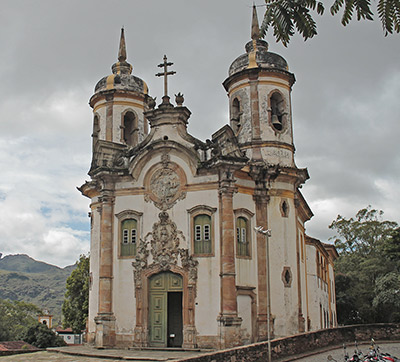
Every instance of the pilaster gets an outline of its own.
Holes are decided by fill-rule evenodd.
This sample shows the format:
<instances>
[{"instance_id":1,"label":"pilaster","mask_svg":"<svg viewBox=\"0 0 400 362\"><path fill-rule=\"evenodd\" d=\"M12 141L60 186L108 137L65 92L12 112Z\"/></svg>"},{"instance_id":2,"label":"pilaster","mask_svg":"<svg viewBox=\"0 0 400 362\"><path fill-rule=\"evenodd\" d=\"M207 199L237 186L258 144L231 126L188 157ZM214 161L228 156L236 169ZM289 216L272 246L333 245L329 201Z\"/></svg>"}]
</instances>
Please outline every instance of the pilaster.
<instances>
[{"instance_id":1,"label":"pilaster","mask_svg":"<svg viewBox=\"0 0 400 362\"><path fill-rule=\"evenodd\" d=\"M221 282L221 309L218 319L220 327L221 344L221 348L227 348L241 344L240 337L240 332L241 320L238 316L235 264L234 229L233 195L236 191L233 176L230 171L223 171L220 178L219 197L220 206L221 234L221 270L220 274Z\"/></svg>"},{"instance_id":2,"label":"pilaster","mask_svg":"<svg viewBox=\"0 0 400 362\"><path fill-rule=\"evenodd\" d=\"M112 289L113 267L113 239L112 235L113 225L113 210L114 198L110 191L103 191L100 198L101 206L100 235L100 256L99 279L99 303L98 314L95 318L96 328L96 347L102 348L105 347L110 347L115 345L115 318L112 309Z\"/></svg>"}]
</instances>

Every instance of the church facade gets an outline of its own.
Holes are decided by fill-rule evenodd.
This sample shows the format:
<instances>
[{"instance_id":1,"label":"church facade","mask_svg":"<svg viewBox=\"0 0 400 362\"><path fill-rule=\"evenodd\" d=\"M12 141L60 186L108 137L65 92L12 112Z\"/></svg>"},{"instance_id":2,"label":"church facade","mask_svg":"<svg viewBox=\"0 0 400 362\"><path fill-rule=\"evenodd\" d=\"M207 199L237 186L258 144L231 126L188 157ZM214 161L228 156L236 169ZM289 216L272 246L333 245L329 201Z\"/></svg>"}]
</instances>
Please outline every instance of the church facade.
<instances>
[{"instance_id":1,"label":"church facade","mask_svg":"<svg viewBox=\"0 0 400 362\"><path fill-rule=\"evenodd\" d=\"M230 121L204 142L186 132L191 112L184 105L183 95L178 94L173 105L167 92L168 60L161 65L165 82L165 93L159 105L150 97L146 83L132 73L132 67L127 61L125 39L122 30L118 60L112 67L112 74L101 79L97 84L89 105L93 108L93 157L89 174L92 179L80 187L80 191L91 200L90 295L89 299L88 340L99 347L143 347L224 348L279 337L336 325L333 268L335 249L305 235L305 224L313 215L299 189L309 177L307 169L300 169L295 165L291 106L291 92L295 79L282 56L268 51L268 44L260 38L257 16L253 8L252 39L246 46L246 53L240 56L230 65L228 77L223 84L229 99Z\"/></svg>"}]
</instances>

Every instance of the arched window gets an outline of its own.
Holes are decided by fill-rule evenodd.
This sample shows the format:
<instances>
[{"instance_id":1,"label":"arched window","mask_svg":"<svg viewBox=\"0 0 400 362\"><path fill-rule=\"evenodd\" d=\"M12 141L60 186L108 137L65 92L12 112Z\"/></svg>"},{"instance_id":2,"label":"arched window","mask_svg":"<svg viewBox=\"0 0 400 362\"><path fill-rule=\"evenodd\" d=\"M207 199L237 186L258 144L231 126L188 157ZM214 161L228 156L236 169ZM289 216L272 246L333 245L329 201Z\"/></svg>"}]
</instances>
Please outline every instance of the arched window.
<instances>
[{"instance_id":1,"label":"arched window","mask_svg":"<svg viewBox=\"0 0 400 362\"><path fill-rule=\"evenodd\" d=\"M137 144L138 142L138 135L137 120L133 112L129 111L128 110L123 117L122 136L123 141L128 145L133 146Z\"/></svg>"},{"instance_id":2,"label":"arched window","mask_svg":"<svg viewBox=\"0 0 400 362\"><path fill-rule=\"evenodd\" d=\"M93 149L99 137L100 129L99 119L98 115L96 115L94 116L93 125L93 131L92 135L93 141Z\"/></svg>"},{"instance_id":3,"label":"arched window","mask_svg":"<svg viewBox=\"0 0 400 362\"><path fill-rule=\"evenodd\" d=\"M240 256L250 256L249 241L249 224L248 220L244 217L241 216L236 219L236 228L237 250L237 255Z\"/></svg>"},{"instance_id":4,"label":"arched window","mask_svg":"<svg viewBox=\"0 0 400 362\"><path fill-rule=\"evenodd\" d=\"M136 248L138 235L138 231L137 226L138 224L136 219L126 219L121 222L121 256L132 256L136 255Z\"/></svg>"},{"instance_id":5,"label":"arched window","mask_svg":"<svg viewBox=\"0 0 400 362\"><path fill-rule=\"evenodd\" d=\"M204 214L200 214L196 216L195 215L193 225L194 223L194 228L193 232L194 238L194 255L203 254L211 254L212 250L211 227L212 226L211 221L211 216Z\"/></svg>"},{"instance_id":6,"label":"arched window","mask_svg":"<svg viewBox=\"0 0 400 362\"><path fill-rule=\"evenodd\" d=\"M239 98L234 98L233 102L232 100L231 119L231 126L234 132L237 133L239 130L241 126L241 118L240 101L237 99Z\"/></svg>"},{"instance_id":7,"label":"arched window","mask_svg":"<svg viewBox=\"0 0 400 362\"><path fill-rule=\"evenodd\" d=\"M270 98L271 121L271 123L274 129L278 131L282 131L284 128L285 103L281 94L277 92L274 92Z\"/></svg>"}]
</instances>

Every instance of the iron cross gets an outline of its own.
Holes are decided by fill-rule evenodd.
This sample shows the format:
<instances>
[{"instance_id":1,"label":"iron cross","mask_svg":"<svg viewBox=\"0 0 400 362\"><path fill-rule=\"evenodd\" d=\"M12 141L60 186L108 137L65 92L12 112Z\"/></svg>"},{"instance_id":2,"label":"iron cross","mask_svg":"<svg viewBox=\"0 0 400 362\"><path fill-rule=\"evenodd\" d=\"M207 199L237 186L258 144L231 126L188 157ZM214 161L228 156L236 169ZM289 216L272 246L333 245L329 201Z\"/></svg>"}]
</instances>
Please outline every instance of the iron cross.
<instances>
[{"instance_id":1,"label":"iron cross","mask_svg":"<svg viewBox=\"0 0 400 362\"><path fill-rule=\"evenodd\" d=\"M167 68L168 66L172 66L174 64L171 62L167 62L167 57L165 54L163 60L165 61L157 66L164 69L164 72L160 73L157 73L156 76L161 77L159 76L164 76L164 96L168 97L167 78L168 75L173 75L177 73L174 71L170 71L168 72Z\"/></svg>"}]
</instances>

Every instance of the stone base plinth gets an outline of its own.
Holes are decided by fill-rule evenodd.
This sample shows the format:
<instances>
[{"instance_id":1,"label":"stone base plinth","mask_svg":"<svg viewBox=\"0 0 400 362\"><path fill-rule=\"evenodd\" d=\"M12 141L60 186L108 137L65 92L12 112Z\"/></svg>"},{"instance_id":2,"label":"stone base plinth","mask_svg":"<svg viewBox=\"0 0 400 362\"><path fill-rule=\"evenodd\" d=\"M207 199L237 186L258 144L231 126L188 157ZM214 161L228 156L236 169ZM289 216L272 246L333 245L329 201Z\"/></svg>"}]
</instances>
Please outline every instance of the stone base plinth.
<instances>
[{"instance_id":1,"label":"stone base plinth","mask_svg":"<svg viewBox=\"0 0 400 362\"><path fill-rule=\"evenodd\" d=\"M111 313L103 313L97 315L94 319L96 324L95 341L95 347L98 348L114 347L116 343L115 326L115 316Z\"/></svg>"}]
</instances>

